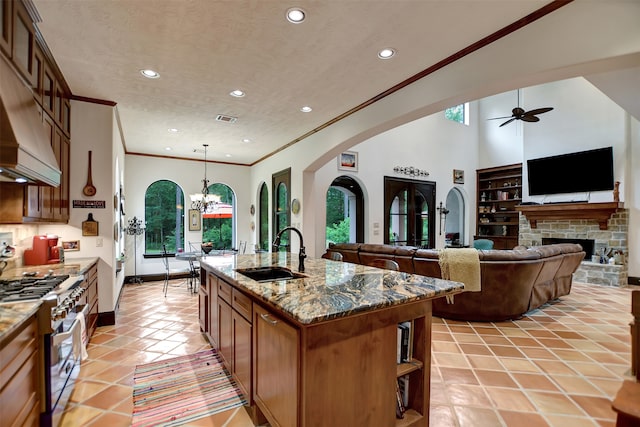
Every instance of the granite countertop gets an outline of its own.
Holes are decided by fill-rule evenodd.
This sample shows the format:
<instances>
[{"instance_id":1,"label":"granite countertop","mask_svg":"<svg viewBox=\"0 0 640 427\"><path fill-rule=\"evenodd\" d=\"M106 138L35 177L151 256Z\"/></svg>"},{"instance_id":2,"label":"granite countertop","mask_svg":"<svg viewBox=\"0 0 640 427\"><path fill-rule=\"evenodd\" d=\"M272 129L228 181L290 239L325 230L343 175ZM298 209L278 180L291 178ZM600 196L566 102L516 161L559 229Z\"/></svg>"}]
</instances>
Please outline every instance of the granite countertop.
<instances>
[{"instance_id":1,"label":"granite countertop","mask_svg":"<svg viewBox=\"0 0 640 427\"><path fill-rule=\"evenodd\" d=\"M298 255L278 251L278 253L260 253L253 255L235 255L202 257L199 262L205 269L214 270L231 281L235 286L251 295L276 307L301 324L309 324L362 312L405 303L460 293L465 289L462 283L401 272L380 269L362 265L323 259L305 259L305 278L257 282L237 272L236 269L272 266L284 266L297 273L298 267Z\"/></svg>"},{"instance_id":2,"label":"granite countertop","mask_svg":"<svg viewBox=\"0 0 640 427\"><path fill-rule=\"evenodd\" d=\"M21 278L23 272L38 272L40 276L50 272L55 275L69 274L70 276L84 274L88 268L98 261L97 257L87 258L69 259L64 263L35 266L27 266L5 270L0 278L2 280L9 280ZM24 302L16 302L0 303L0 341L21 325L26 320L40 307L40 301L28 301Z\"/></svg>"},{"instance_id":3,"label":"granite countertop","mask_svg":"<svg viewBox=\"0 0 640 427\"><path fill-rule=\"evenodd\" d=\"M40 301L29 301L27 302L22 302L0 303L0 342L1 342L31 316L40 308Z\"/></svg>"},{"instance_id":4,"label":"granite countertop","mask_svg":"<svg viewBox=\"0 0 640 427\"><path fill-rule=\"evenodd\" d=\"M55 275L62 275L67 274L71 276L82 274L84 274L87 270L90 267L100 259L96 257L83 258L67 259L64 263L30 266L25 266L16 268L6 269L0 277L1 280L9 280L18 278L21 278L23 273L28 272L36 272L40 276L44 275L50 272Z\"/></svg>"}]
</instances>

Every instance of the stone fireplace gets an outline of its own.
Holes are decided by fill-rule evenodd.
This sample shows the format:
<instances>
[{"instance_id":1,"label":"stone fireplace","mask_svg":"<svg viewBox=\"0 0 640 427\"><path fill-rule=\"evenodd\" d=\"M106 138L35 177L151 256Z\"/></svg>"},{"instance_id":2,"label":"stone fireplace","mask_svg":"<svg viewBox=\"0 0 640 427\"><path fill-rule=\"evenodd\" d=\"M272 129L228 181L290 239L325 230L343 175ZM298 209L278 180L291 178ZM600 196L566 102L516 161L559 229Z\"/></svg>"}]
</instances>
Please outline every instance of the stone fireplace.
<instances>
[{"instance_id":1,"label":"stone fireplace","mask_svg":"<svg viewBox=\"0 0 640 427\"><path fill-rule=\"evenodd\" d=\"M592 252L583 245L587 252L584 260L574 275L574 280L578 282L599 284L609 286L628 286L628 266L626 262L628 251L628 233L629 215L627 209L619 208L609 217L604 228L601 221L590 219L539 219L534 222L535 229L524 212L520 212L519 221L519 245L534 246L543 244L550 241L576 240L593 241ZM624 255L625 262L621 265L591 263L591 254L600 254L603 249L621 251Z\"/></svg>"}]
</instances>

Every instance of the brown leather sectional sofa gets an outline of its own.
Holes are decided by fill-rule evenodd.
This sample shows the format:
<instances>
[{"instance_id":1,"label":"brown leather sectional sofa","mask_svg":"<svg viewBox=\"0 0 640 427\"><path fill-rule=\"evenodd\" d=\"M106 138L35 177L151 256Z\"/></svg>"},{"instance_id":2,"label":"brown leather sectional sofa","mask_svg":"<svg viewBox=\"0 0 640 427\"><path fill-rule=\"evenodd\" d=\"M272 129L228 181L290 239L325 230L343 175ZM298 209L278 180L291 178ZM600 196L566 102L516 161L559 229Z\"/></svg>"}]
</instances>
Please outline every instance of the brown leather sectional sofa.
<instances>
[{"instance_id":1,"label":"brown leather sectional sofa","mask_svg":"<svg viewBox=\"0 0 640 427\"><path fill-rule=\"evenodd\" d=\"M481 292L465 292L455 296L453 304L449 304L444 298L434 299L433 304L433 315L451 319L474 321L498 321L519 318L525 313L561 296L569 294L572 282L572 276L586 254L579 244L554 244L527 248L519 246L512 250L479 250L481 273ZM390 259L397 262L401 271L433 277L441 277L438 251L433 249L419 249L414 247L377 244L344 243L330 245L323 257L328 258L331 251L341 253L345 262L368 265L374 259Z\"/></svg>"}]
</instances>

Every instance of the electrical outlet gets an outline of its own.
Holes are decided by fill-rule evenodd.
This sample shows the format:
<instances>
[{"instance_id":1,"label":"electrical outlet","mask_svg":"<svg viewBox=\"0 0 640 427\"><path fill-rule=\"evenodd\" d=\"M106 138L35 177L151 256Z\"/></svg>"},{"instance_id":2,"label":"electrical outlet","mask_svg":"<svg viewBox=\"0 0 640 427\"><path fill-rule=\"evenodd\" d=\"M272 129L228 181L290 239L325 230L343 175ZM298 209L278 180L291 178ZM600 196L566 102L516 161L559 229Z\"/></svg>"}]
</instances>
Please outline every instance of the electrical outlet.
<instances>
[{"instance_id":1,"label":"electrical outlet","mask_svg":"<svg viewBox=\"0 0 640 427\"><path fill-rule=\"evenodd\" d=\"M98 237L96 240L96 247L103 247L103 239L102 237Z\"/></svg>"}]
</instances>

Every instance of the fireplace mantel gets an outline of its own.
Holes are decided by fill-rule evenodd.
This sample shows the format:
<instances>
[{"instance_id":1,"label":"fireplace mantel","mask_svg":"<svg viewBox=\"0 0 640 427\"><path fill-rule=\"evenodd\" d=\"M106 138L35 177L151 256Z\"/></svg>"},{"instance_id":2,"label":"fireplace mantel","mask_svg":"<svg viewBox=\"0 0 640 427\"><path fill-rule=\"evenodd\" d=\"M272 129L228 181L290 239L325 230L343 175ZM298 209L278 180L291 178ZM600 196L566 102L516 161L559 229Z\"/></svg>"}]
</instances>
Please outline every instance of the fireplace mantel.
<instances>
[{"instance_id":1,"label":"fireplace mantel","mask_svg":"<svg viewBox=\"0 0 640 427\"><path fill-rule=\"evenodd\" d=\"M537 228L537 220L559 220L588 219L597 221L601 230L606 230L608 219L619 209L623 208L624 204L620 202L605 202L601 203L559 203L536 205L519 205L514 208L521 212L526 216L530 223L531 228Z\"/></svg>"}]
</instances>

